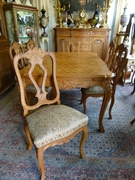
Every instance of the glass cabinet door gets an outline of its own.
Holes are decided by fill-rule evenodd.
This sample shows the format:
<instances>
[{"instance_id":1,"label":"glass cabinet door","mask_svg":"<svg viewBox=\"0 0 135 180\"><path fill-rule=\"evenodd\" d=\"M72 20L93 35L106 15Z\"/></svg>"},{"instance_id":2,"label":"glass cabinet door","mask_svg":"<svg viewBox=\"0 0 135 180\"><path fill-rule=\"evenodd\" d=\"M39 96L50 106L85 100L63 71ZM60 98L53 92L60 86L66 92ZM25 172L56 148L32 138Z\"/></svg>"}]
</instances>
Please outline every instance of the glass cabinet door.
<instances>
[{"instance_id":1,"label":"glass cabinet door","mask_svg":"<svg viewBox=\"0 0 135 180\"><path fill-rule=\"evenodd\" d=\"M25 9L25 6L10 4L12 5L5 5L4 8L5 18L7 29L8 37L11 42L11 43L15 41L20 42L18 43L25 44L31 38L35 41L36 45L36 46L40 47L39 40L39 33L38 20L37 9L33 7L26 7Z\"/></svg>"},{"instance_id":2,"label":"glass cabinet door","mask_svg":"<svg viewBox=\"0 0 135 180\"><path fill-rule=\"evenodd\" d=\"M7 37L6 32L6 28L4 19L3 8L3 4L6 4L2 1L0 1L0 37L4 36Z\"/></svg>"},{"instance_id":3,"label":"glass cabinet door","mask_svg":"<svg viewBox=\"0 0 135 180\"><path fill-rule=\"evenodd\" d=\"M19 42L22 44L28 41L28 39L33 38L36 43L37 43L38 34L37 31L36 14L32 12L31 12L20 11L16 12L17 21L18 29L17 27L18 31Z\"/></svg>"},{"instance_id":4,"label":"glass cabinet door","mask_svg":"<svg viewBox=\"0 0 135 180\"><path fill-rule=\"evenodd\" d=\"M16 40L15 35L15 27L14 26L12 12L9 10L5 12L6 22L7 27L7 31L8 37L11 42L11 43L15 41Z\"/></svg>"}]
</instances>

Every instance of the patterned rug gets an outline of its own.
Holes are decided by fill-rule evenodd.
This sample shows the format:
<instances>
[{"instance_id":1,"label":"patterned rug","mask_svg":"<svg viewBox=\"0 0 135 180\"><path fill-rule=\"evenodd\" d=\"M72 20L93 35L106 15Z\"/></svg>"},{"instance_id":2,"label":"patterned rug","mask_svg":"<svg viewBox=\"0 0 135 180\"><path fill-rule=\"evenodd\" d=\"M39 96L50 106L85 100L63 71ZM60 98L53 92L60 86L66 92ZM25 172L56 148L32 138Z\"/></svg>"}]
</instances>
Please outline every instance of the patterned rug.
<instances>
[{"instance_id":1,"label":"patterned rug","mask_svg":"<svg viewBox=\"0 0 135 180\"><path fill-rule=\"evenodd\" d=\"M108 108L104 117L104 121L105 133L100 133L97 131L98 127L98 118L102 100L101 98L89 98L87 101L87 114L89 117L89 125L88 123L89 131L88 138L84 146L84 150L86 157L85 159L79 159L79 145L81 134L77 135L73 140L61 146L57 146L47 149L44 154L44 159L46 171L46 180L135 180L135 124L131 127L130 122L135 116L135 94L131 95L130 94L133 88L129 83L124 86L117 86L115 102L112 112L113 119L108 121ZM15 96L0 112L0 176L0 180L40 180L40 173L34 147L31 151L26 151L27 140L23 128L23 124L22 111L18 96ZM61 91L61 102L78 110L83 112L83 107L79 103L81 93L79 89L75 89L70 91Z\"/></svg>"}]
</instances>

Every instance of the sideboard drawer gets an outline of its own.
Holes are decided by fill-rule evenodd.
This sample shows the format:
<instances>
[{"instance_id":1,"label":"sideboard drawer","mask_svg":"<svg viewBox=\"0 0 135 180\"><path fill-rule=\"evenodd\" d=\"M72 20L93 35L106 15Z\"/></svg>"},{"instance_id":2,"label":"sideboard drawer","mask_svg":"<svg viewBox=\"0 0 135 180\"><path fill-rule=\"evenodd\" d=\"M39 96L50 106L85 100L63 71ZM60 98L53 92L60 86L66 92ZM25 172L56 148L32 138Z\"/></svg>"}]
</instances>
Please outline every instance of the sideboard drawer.
<instances>
[{"instance_id":1,"label":"sideboard drawer","mask_svg":"<svg viewBox=\"0 0 135 180\"><path fill-rule=\"evenodd\" d=\"M71 35L69 30L68 29L66 30L57 30L56 32L56 36L59 36L57 37L61 36L66 37L70 37Z\"/></svg>"},{"instance_id":2,"label":"sideboard drawer","mask_svg":"<svg viewBox=\"0 0 135 180\"><path fill-rule=\"evenodd\" d=\"M80 40L81 45L83 42L84 44L91 43L92 42L92 38L90 37L81 37L77 36L75 37L71 37L72 39L72 41L76 41ZM68 39L66 38L65 38L66 40Z\"/></svg>"},{"instance_id":3,"label":"sideboard drawer","mask_svg":"<svg viewBox=\"0 0 135 180\"><path fill-rule=\"evenodd\" d=\"M91 44L81 44L80 49L80 51L85 52L85 51L88 52L88 51L91 52Z\"/></svg>"},{"instance_id":4,"label":"sideboard drawer","mask_svg":"<svg viewBox=\"0 0 135 180\"><path fill-rule=\"evenodd\" d=\"M71 37L77 36L84 37L91 36L92 35L92 31L89 29L72 29L71 32Z\"/></svg>"},{"instance_id":5,"label":"sideboard drawer","mask_svg":"<svg viewBox=\"0 0 135 180\"><path fill-rule=\"evenodd\" d=\"M106 37L104 36L109 36L109 35L108 31L105 31L100 30L96 31L92 31L92 36L101 36L99 37L103 36Z\"/></svg>"}]
</instances>

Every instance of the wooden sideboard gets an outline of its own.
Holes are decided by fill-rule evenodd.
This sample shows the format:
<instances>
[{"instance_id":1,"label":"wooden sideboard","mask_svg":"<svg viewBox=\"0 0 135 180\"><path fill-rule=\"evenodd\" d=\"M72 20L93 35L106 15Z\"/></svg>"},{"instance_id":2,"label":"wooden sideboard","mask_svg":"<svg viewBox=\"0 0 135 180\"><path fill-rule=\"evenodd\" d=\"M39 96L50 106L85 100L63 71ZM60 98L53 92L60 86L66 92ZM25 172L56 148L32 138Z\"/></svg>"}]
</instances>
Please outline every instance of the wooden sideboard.
<instances>
[{"instance_id":1,"label":"wooden sideboard","mask_svg":"<svg viewBox=\"0 0 135 180\"><path fill-rule=\"evenodd\" d=\"M81 44L80 47L80 51L93 52L97 53L99 57L100 57L104 60L106 56L108 46L108 42L109 34L110 29L94 28L54 28L55 34L55 47L57 52L59 52L63 51L61 43L61 41L65 40L67 41L71 39L72 37L72 42L75 41L80 40Z\"/></svg>"},{"instance_id":2,"label":"wooden sideboard","mask_svg":"<svg viewBox=\"0 0 135 180\"><path fill-rule=\"evenodd\" d=\"M1 95L14 85L16 83L15 79L13 75L13 66L10 59L9 52L10 41L5 38L4 36L0 36L0 95Z\"/></svg>"}]
</instances>

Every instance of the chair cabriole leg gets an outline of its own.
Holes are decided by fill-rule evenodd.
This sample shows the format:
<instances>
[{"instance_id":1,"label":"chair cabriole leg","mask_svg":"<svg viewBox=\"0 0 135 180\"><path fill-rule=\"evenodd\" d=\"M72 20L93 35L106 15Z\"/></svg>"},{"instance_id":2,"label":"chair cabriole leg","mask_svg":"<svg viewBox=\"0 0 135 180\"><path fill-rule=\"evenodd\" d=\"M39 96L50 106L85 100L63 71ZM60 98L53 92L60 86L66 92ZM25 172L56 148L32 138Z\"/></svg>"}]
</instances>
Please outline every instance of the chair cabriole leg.
<instances>
[{"instance_id":1,"label":"chair cabriole leg","mask_svg":"<svg viewBox=\"0 0 135 180\"><path fill-rule=\"evenodd\" d=\"M83 129L81 142L80 143L80 156L81 158L85 158L85 155L83 151L83 147L88 135L88 129L86 125Z\"/></svg>"},{"instance_id":2,"label":"chair cabriole leg","mask_svg":"<svg viewBox=\"0 0 135 180\"><path fill-rule=\"evenodd\" d=\"M44 149L42 148L37 148L39 149L36 148L37 157L39 165L41 172L41 180L45 180L45 173L44 162L43 157L44 153Z\"/></svg>"},{"instance_id":3,"label":"chair cabriole leg","mask_svg":"<svg viewBox=\"0 0 135 180\"><path fill-rule=\"evenodd\" d=\"M28 139L29 142L28 149L29 150L33 149L32 148L32 142L31 138L28 127L27 123L25 121L24 126L24 130Z\"/></svg>"},{"instance_id":4,"label":"chair cabriole leg","mask_svg":"<svg viewBox=\"0 0 135 180\"><path fill-rule=\"evenodd\" d=\"M111 115L112 108L114 104L115 98L114 99L115 93L114 91L112 94L110 107L109 108L109 119L112 119L112 113Z\"/></svg>"}]
</instances>

